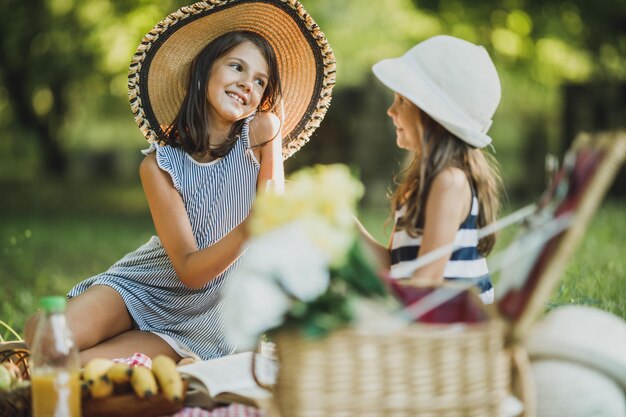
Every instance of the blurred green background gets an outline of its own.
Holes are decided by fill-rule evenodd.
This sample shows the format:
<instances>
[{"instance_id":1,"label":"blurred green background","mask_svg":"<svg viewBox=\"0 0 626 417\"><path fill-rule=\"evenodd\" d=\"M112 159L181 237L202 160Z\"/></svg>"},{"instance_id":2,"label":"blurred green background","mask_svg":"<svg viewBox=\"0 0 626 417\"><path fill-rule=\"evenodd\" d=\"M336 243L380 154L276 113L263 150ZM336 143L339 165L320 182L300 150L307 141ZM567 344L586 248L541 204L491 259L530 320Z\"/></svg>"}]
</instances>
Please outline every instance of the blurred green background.
<instances>
[{"instance_id":1,"label":"blurred green background","mask_svg":"<svg viewBox=\"0 0 626 417\"><path fill-rule=\"evenodd\" d=\"M79 280L104 270L122 255L145 241L154 232L136 170L146 144L135 124L127 99L126 78L129 61L141 38L159 20L188 2L143 0L0 0L0 159L0 280L2 284L0 319L21 331L25 316L35 310L38 296L48 293L63 293ZM439 34L451 34L486 46L501 75L503 97L491 130L508 193L505 212L535 201L544 187L544 158L548 152L561 156L577 132L621 128L626 120L626 1L488 0L480 2L456 0L303 0L304 5L326 34L337 59L337 81L331 110L309 144L285 163L288 172L313 163L343 162L353 167L367 187L361 210L365 222L380 241L386 241L387 192L403 155L395 147L393 128L385 113L392 96L370 75L370 66L379 59L400 55L420 40ZM624 177L623 169L551 303L582 303L600 306L624 317L626 288L623 255L625 246Z\"/></svg>"}]
</instances>

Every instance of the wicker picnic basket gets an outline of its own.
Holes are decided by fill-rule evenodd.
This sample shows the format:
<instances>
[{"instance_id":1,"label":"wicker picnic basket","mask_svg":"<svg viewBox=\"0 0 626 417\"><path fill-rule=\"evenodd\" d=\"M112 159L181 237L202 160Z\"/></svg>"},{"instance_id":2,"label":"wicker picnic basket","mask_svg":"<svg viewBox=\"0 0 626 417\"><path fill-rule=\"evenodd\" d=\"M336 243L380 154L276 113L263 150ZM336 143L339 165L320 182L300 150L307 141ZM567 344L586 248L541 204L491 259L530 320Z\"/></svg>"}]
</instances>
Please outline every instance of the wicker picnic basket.
<instances>
[{"instance_id":1,"label":"wicker picnic basket","mask_svg":"<svg viewBox=\"0 0 626 417\"><path fill-rule=\"evenodd\" d=\"M0 415L4 417L23 417L31 415L30 384L10 391L0 391ZM30 356L30 352L24 342L18 341L13 341L9 342L0 342L0 363L6 361L10 361L17 366L22 373L22 378L29 379L29 371L28 360Z\"/></svg>"},{"instance_id":2,"label":"wicker picnic basket","mask_svg":"<svg viewBox=\"0 0 626 417\"><path fill-rule=\"evenodd\" d=\"M626 157L626 131L582 135L576 138L561 170L557 172L545 197L539 206L536 218L549 214L556 219L566 215L573 215L571 224L545 241L536 258L529 258L533 266L518 289L514 287L503 294L489 320L463 325L413 323L395 330L372 332L357 328L347 328L320 339L308 339L294 331L280 331L275 336L280 369L275 390L276 404L281 417L364 416L409 417L482 417L499 416L506 393L513 393L523 404L522 417L535 417L535 390L529 359L523 343L529 328L541 313L598 206Z\"/></svg>"},{"instance_id":3,"label":"wicker picnic basket","mask_svg":"<svg viewBox=\"0 0 626 417\"><path fill-rule=\"evenodd\" d=\"M507 391L510 378L509 360L503 348L503 329L500 321L491 320L464 326L413 324L388 332L371 332L363 329L349 328L337 331L322 339L309 339L293 331L280 332L275 337L281 366L276 387L275 398L282 417L361 416L375 416L402 417L407 416L486 417L499 415L500 405Z\"/></svg>"}]
</instances>

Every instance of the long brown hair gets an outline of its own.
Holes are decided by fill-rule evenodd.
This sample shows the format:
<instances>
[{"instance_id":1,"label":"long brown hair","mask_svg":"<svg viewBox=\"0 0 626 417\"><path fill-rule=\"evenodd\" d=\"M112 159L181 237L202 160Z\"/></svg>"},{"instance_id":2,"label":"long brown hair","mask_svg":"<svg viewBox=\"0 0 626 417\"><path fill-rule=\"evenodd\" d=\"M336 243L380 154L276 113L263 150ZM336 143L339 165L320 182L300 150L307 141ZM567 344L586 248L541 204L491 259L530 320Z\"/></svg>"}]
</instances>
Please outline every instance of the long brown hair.
<instances>
[{"instance_id":1,"label":"long brown hair","mask_svg":"<svg viewBox=\"0 0 626 417\"><path fill-rule=\"evenodd\" d=\"M455 136L425 113L419 109L423 127L420 150L410 154L405 167L395 178L396 188L391 197L392 216L402 206L406 206L406 213L397 223L396 230L404 230L415 238L422 233L426 203L433 180L438 174L447 168L454 167L461 169L467 176L471 184L475 188L479 204L479 213L476 226L480 228L497 220L500 204L500 197L502 186L498 165L493 156L467 144ZM492 234L481 239L478 245L478 251L485 256L491 251L495 243L496 236Z\"/></svg>"},{"instance_id":2,"label":"long brown hair","mask_svg":"<svg viewBox=\"0 0 626 417\"><path fill-rule=\"evenodd\" d=\"M269 111L276 112L282 95L278 64L275 52L270 44L261 35L248 31L233 31L220 36L207 45L198 55L191 64L187 92L177 116L166 131L165 143L175 147L180 147L190 154L204 154L208 153L215 158L226 155L233 147L238 138L245 119L240 120L234 123L225 142L220 145L211 145L209 135L208 104L206 92L209 77L214 62L242 43L247 41L258 47L268 66L268 81L259 105L258 111Z\"/></svg>"}]
</instances>

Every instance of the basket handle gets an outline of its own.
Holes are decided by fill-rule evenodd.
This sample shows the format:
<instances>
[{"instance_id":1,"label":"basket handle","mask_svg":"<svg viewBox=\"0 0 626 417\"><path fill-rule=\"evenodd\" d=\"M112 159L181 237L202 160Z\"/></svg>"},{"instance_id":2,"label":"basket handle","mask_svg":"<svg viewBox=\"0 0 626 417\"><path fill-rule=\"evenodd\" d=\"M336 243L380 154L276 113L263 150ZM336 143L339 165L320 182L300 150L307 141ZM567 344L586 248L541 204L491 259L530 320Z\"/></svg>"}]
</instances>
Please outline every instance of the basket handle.
<instances>
[{"instance_id":1,"label":"basket handle","mask_svg":"<svg viewBox=\"0 0 626 417\"><path fill-rule=\"evenodd\" d=\"M259 376L257 372L257 364L258 360L257 358L261 356L259 353L253 352L251 363L251 373L253 378L255 382L258 386L267 390L274 393L275 384L269 384L263 381Z\"/></svg>"}]
</instances>

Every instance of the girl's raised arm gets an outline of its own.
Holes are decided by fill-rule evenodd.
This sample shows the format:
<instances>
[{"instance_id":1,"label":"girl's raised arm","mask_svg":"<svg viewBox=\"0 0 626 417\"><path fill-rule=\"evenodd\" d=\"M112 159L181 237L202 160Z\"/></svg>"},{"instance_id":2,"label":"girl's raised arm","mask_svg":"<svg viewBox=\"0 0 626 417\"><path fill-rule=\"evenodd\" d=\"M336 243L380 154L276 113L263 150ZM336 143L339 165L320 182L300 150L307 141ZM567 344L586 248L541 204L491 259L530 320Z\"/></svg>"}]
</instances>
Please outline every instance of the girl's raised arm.
<instances>
[{"instance_id":1,"label":"girl's raised arm","mask_svg":"<svg viewBox=\"0 0 626 417\"><path fill-rule=\"evenodd\" d=\"M199 250L193 234L190 222L181 197L176 190L169 175L159 168L156 161L155 152L146 156L140 166L140 175L145 194L149 205L156 231L177 275L186 286L192 288L200 288L224 271L237 257L247 237L246 221L244 221L219 241L203 250Z\"/></svg>"},{"instance_id":2,"label":"girl's raised arm","mask_svg":"<svg viewBox=\"0 0 626 417\"><path fill-rule=\"evenodd\" d=\"M255 149L255 153L261 165L259 175L257 181L257 190L264 191L267 181L271 179L280 182L284 181L284 172L282 152L282 136L280 130L281 126L281 122L276 114L269 112L258 113L251 122L250 127L250 134L251 146Z\"/></svg>"}]
</instances>

